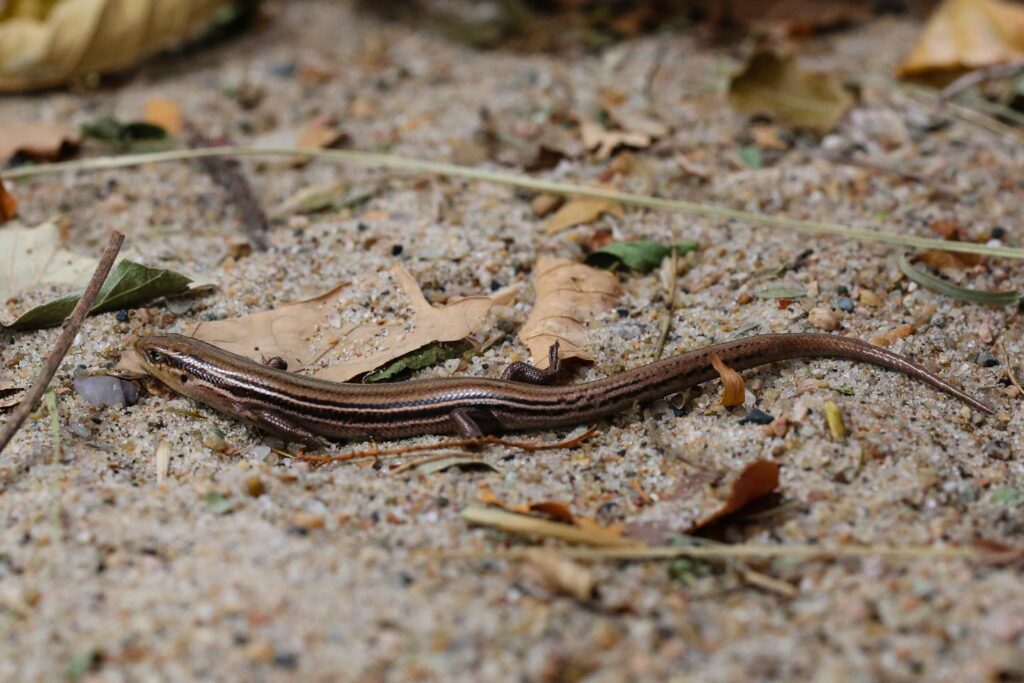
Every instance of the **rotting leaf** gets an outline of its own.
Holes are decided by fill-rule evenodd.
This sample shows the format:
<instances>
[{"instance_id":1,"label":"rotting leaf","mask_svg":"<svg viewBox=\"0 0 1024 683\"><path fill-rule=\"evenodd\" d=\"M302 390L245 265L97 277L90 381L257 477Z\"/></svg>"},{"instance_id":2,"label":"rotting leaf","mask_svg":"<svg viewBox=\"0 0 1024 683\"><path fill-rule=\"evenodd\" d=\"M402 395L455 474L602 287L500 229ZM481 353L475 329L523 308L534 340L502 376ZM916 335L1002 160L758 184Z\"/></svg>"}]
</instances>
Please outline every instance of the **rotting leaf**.
<instances>
[{"instance_id":1,"label":"rotting leaf","mask_svg":"<svg viewBox=\"0 0 1024 683\"><path fill-rule=\"evenodd\" d=\"M587 602L594 597L596 590L596 581L589 569L550 550L539 548L530 548L524 554L527 570L548 588L556 592L565 594L582 602Z\"/></svg>"},{"instance_id":2,"label":"rotting leaf","mask_svg":"<svg viewBox=\"0 0 1024 683\"><path fill-rule=\"evenodd\" d=\"M408 298L411 316L389 325L345 323L339 317L345 285L341 285L317 297L239 318L200 323L185 332L224 349L261 362L265 358L280 356L290 370L296 371L322 360L327 366L313 374L318 377L335 381L347 381L434 342L452 342L461 340L482 328L493 304L509 304L514 298L519 286L507 287L490 296L475 296L454 300L442 307L434 307L426 300L412 276L399 264L389 269L397 286Z\"/></svg>"},{"instance_id":3,"label":"rotting leaf","mask_svg":"<svg viewBox=\"0 0 1024 683\"><path fill-rule=\"evenodd\" d=\"M545 227L546 234L554 234L575 226L590 223L596 220L603 214L607 213L619 218L624 218L624 212L620 204L609 200L594 198L573 198L566 202L551 216Z\"/></svg>"},{"instance_id":4,"label":"rotting leaf","mask_svg":"<svg viewBox=\"0 0 1024 683\"><path fill-rule=\"evenodd\" d=\"M534 364L540 368L548 367L549 348L557 341L560 345L559 354L562 359L573 358L592 360L587 332L587 324L598 312L611 308L617 300L619 291L617 278L613 274L565 259L541 256L537 263L534 284L536 298L533 310L518 334L518 338L529 347Z\"/></svg>"},{"instance_id":5,"label":"rotting leaf","mask_svg":"<svg viewBox=\"0 0 1024 683\"><path fill-rule=\"evenodd\" d=\"M377 370L366 374L363 379L363 383L372 383L391 380L404 373L436 365L446 360L459 357L467 350L467 343L460 341L455 342L434 342L394 360Z\"/></svg>"},{"instance_id":6,"label":"rotting leaf","mask_svg":"<svg viewBox=\"0 0 1024 683\"><path fill-rule=\"evenodd\" d=\"M947 0L933 12L910 54L897 71L901 77L929 77L950 80L964 71L1024 59L1024 7L1017 3L1000 0Z\"/></svg>"},{"instance_id":7,"label":"rotting leaf","mask_svg":"<svg viewBox=\"0 0 1024 683\"><path fill-rule=\"evenodd\" d=\"M111 0L65 0L49 4L52 8L41 18L31 14L0 22L0 91L32 90L60 85L80 76L123 70L152 55L194 36L218 18L218 12L234 0L181 0L171 3L149 0L122 2ZM20 3L27 6L39 3Z\"/></svg>"},{"instance_id":8,"label":"rotting leaf","mask_svg":"<svg viewBox=\"0 0 1024 683\"><path fill-rule=\"evenodd\" d=\"M674 247L679 255L691 252L698 248L698 243L689 241L681 242L667 246L651 240L631 240L633 241L614 242L604 245L586 257L585 264L607 270L613 269L620 264L632 270L644 273L651 271L659 265L665 257L669 255Z\"/></svg>"},{"instance_id":9,"label":"rotting leaf","mask_svg":"<svg viewBox=\"0 0 1024 683\"><path fill-rule=\"evenodd\" d=\"M50 161L66 157L77 147L80 141L80 135L73 129L62 125L33 122L29 123L5 122L0 127L0 164L5 163L18 154L33 160Z\"/></svg>"},{"instance_id":10,"label":"rotting leaf","mask_svg":"<svg viewBox=\"0 0 1024 683\"><path fill-rule=\"evenodd\" d=\"M732 407L740 405L744 402L745 396L745 388L744 381L740 373L725 365L717 354L711 354L711 364L721 377L723 388L720 402L723 407Z\"/></svg>"},{"instance_id":11,"label":"rotting leaf","mask_svg":"<svg viewBox=\"0 0 1024 683\"><path fill-rule=\"evenodd\" d=\"M779 282L770 282L756 288L755 295L761 299L793 299L802 298L807 296L807 290L802 285L794 284L787 284Z\"/></svg>"},{"instance_id":12,"label":"rotting leaf","mask_svg":"<svg viewBox=\"0 0 1024 683\"><path fill-rule=\"evenodd\" d=\"M800 69L792 55L780 56L771 51L759 51L752 56L740 73L732 79L729 89L729 101L734 109L748 115L766 114L791 127L808 129L823 135L833 129L854 101L853 96L844 89L839 78L833 75Z\"/></svg>"},{"instance_id":13,"label":"rotting leaf","mask_svg":"<svg viewBox=\"0 0 1024 683\"><path fill-rule=\"evenodd\" d=\"M189 288L191 279L179 273L164 269L155 269L127 260L121 260L115 266L102 286L90 311L91 315L134 307L160 297L181 293ZM80 293L74 293L39 305L20 315L6 326L15 329L38 329L58 325L70 314L80 297Z\"/></svg>"}]
</instances>

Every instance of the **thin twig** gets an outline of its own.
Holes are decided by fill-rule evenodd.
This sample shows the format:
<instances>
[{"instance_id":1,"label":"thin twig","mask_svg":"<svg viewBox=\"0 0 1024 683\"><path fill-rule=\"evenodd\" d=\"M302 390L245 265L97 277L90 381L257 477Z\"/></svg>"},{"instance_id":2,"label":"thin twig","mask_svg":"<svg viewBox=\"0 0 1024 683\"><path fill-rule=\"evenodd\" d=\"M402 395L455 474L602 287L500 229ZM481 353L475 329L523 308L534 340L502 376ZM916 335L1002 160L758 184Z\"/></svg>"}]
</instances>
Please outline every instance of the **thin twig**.
<instances>
[{"instance_id":1,"label":"thin twig","mask_svg":"<svg viewBox=\"0 0 1024 683\"><path fill-rule=\"evenodd\" d=\"M381 450L375 447L342 454L288 454L295 459L318 464L345 462L361 459L399 456L444 448L455 448L476 447L484 445L501 445L516 448L530 452L574 447L597 433L597 427L592 427L575 437L557 443L546 443L515 441L487 435L479 438L450 440L432 444L422 444Z\"/></svg>"},{"instance_id":2,"label":"thin twig","mask_svg":"<svg viewBox=\"0 0 1024 683\"><path fill-rule=\"evenodd\" d=\"M15 179L78 170L116 169L141 165L227 155L258 156L311 157L362 166L427 173L499 184L562 195L570 195L615 201L627 205L732 220L821 235L831 235L856 241L885 243L921 249L972 253L1004 258L1024 259L1024 248L999 247L976 243L952 241L849 227L833 223L800 220L762 214L718 206L546 180L518 174L377 153L332 149L222 147L218 148L192 149L98 158L33 166L24 166L0 171L0 179Z\"/></svg>"},{"instance_id":3,"label":"thin twig","mask_svg":"<svg viewBox=\"0 0 1024 683\"><path fill-rule=\"evenodd\" d=\"M940 91L939 96L943 99L950 99L963 91L987 81L1008 78L1024 72L1024 60L1021 60L972 71L958 78Z\"/></svg>"},{"instance_id":4,"label":"thin twig","mask_svg":"<svg viewBox=\"0 0 1024 683\"><path fill-rule=\"evenodd\" d=\"M199 164L215 183L223 189L238 210L243 231L256 249L264 251L269 247L267 236L269 225L266 215L249 182L243 172L237 160L220 157L205 157L198 159ZM209 148L216 145L198 133L192 133L192 146L198 148Z\"/></svg>"},{"instance_id":5,"label":"thin twig","mask_svg":"<svg viewBox=\"0 0 1024 683\"><path fill-rule=\"evenodd\" d=\"M100 288L106 279L123 242L124 235L116 231L112 231L106 247L91 279L74 309L65 321L63 329L51 354L47 357L39 376L20 404L13 410L10 416L0 429L0 453L4 449L39 402L70 348L84 321L92 307Z\"/></svg>"},{"instance_id":6,"label":"thin twig","mask_svg":"<svg viewBox=\"0 0 1024 683\"><path fill-rule=\"evenodd\" d=\"M1018 395L1022 398L1024 398L1024 389L1017 378L1011 363L1011 359L1005 345L1001 339L999 342L999 347L1004 357L1004 366L1005 364L1007 374L1012 385L1018 389Z\"/></svg>"}]
</instances>

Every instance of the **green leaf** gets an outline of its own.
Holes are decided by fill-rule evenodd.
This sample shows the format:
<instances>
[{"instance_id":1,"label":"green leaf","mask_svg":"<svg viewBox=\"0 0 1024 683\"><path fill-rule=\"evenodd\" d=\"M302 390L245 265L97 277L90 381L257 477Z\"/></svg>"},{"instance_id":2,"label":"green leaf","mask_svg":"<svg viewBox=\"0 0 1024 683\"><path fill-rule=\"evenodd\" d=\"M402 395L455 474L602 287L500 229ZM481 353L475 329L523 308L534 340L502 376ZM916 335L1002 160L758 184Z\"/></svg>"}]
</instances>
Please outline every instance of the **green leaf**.
<instances>
[{"instance_id":1,"label":"green leaf","mask_svg":"<svg viewBox=\"0 0 1024 683\"><path fill-rule=\"evenodd\" d=\"M103 116L81 126L83 136L111 143L124 151L153 151L167 147L167 141L171 138L165 129L153 124L141 121L122 122L111 116Z\"/></svg>"},{"instance_id":2,"label":"green leaf","mask_svg":"<svg viewBox=\"0 0 1024 683\"><path fill-rule=\"evenodd\" d=\"M95 314L134 307L160 297L181 293L188 289L191 279L174 271L151 268L123 259L117 263L100 290L90 314ZM59 325L70 313L80 298L81 292L58 298L30 309L11 323L10 327L16 329L37 329Z\"/></svg>"},{"instance_id":3,"label":"green leaf","mask_svg":"<svg viewBox=\"0 0 1024 683\"><path fill-rule=\"evenodd\" d=\"M430 367L449 359L461 356L466 351L466 344L462 342L432 342L412 352L398 358L381 368L367 374L363 379L363 383L373 383L392 379L405 372Z\"/></svg>"},{"instance_id":4,"label":"green leaf","mask_svg":"<svg viewBox=\"0 0 1024 683\"><path fill-rule=\"evenodd\" d=\"M802 298L807 295L807 291L802 285L789 285L779 282L771 282L758 287L755 291L755 295L761 299L791 299Z\"/></svg>"},{"instance_id":5,"label":"green leaf","mask_svg":"<svg viewBox=\"0 0 1024 683\"><path fill-rule=\"evenodd\" d=\"M925 288L966 302L997 306L1012 306L1024 301L1024 293L1017 290L997 292L960 287L938 277L914 267L909 261L905 254L900 254L898 261L898 266L905 276Z\"/></svg>"},{"instance_id":6,"label":"green leaf","mask_svg":"<svg viewBox=\"0 0 1024 683\"><path fill-rule=\"evenodd\" d=\"M1003 488L993 493L990 498L990 502L996 504L1003 504L1009 506L1015 506L1024 505L1024 492L1011 488Z\"/></svg>"},{"instance_id":7,"label":"green leaf","mask_svg":"<svg viewBox=\"0 0 1024 683\"><path fill-rule=\"evenodd\" d=\"M206 505L209 511L216 515L222 515L226 514L232 510L233 506L230 500L220 493L212 491L206 494L205 501Z\"/></svg>"},{"instance_id":8,"label":"green leaf","mask_svg":"<svg viewBox=\"0 0 1024 683\"><path fill-rule=\"evenodd\" d=\"M587 256L584 263L598 268L611 269L621 265L638 272L648 272L657 267L665 257L669 255L673 246L680 255L696 250L699 245L695 242L680 242L673 245L666 246L651 240L629 240L631 241L615 242L608 244Z\"/></svg>"},{"instance_id":9,"label":"green leaf","mask_svg":"<svg viewBox=\"0 0 1024 683\"><path fill-rule=\"evenodd\" d=\"M757 170L763 168L763 157L759 148L755 146L745 146L737 149L737 154L741 162L749 168L753 170Z\"/></svg>"}]
</instances>

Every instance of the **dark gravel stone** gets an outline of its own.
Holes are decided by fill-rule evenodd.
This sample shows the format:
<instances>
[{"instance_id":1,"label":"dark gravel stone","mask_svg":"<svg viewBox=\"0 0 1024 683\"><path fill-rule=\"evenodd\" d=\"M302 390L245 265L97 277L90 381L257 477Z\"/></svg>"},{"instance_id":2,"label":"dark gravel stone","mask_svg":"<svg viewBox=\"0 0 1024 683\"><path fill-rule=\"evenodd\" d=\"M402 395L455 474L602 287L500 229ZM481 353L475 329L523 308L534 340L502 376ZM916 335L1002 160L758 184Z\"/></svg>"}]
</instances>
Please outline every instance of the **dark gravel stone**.
<instances>
[{"instance_id":1,"label":"dark gravel stone","mask_svg":"<svg viewBox=\"0 0 1024 683\"><path fill-rule=\"evenodd\" d=\"M841 310L848 313L852 313L855 309L855 305L853 301L850 297L844 296L840 296L836 302L836 306Z\"/></svg>"},{"instance_id":2,"label":"dark gravel stone","mask_svg":"<svg viewBox=\"0 0 1024 683\"><path fill-rule=\"evenodd\" d=\"M987 350L983 350L978 353L975 359L976 363L984 367L994 367L999 365L999 360L994 354Z\"/></svg>"},{"instance_id":3,"label":"dark gravel stone","mask_svg":"<svg viewBox=\"0 0 1024 683\"><path fill-rule=\"evenodd\" d=\"M759 409L752 409L745 417L740 420L739 424L752 424L767 425L774 421L775 418L771 415Z\"/></svg>"}]
</instances>

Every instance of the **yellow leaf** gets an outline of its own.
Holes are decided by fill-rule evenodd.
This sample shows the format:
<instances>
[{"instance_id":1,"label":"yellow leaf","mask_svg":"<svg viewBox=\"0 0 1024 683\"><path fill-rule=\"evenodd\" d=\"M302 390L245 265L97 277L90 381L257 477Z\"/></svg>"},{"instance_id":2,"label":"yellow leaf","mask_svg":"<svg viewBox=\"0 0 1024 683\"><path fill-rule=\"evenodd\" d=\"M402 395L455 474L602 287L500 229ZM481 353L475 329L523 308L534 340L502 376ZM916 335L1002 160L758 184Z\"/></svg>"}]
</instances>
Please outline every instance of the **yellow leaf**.
<instances>
[{"instance_id":1,"label":"yellow leaf","mask_svg":"<svg viewBox=\"0 0 1024 683\"><path fill-rule=\"evenodd\" d=\"M561 358L579 358L593 361L593 356L588 349L587 323L599 312L612 307L616 302L619 291L617 278L614 274L565 259L543 256L538 259L534 284L536 299L533 310L518 334L518 338L529 347L534 364L542 369L548 366L549 349L557 341L560 345L559 353Z\"/></svg>"},{"instance_id":2,"label":"yellow leaf","mask_svg":"<svg viewBox=\"0 0 1024 683\"><path fill-rule=\"evenodd\" d=\"M721 400L721 405L728 407L734 407L743 403L745 396L745 387L743 378L738 372L725 365L717 354L711 354L711 361L714 368L719 374L722 380L723 386L723 390Z\"/></svg>"},{"instance_id":3,"label":"yellow leaf","mask_svg":"<svg viewBox=\"0 0 1024 683\"><path fill-rule=\"evenodd\" d=\"M399 264L389 269L398 287L408 299L411 312L407 319L385 325L346 323L340 320L344 284L315 298L239 318L199 323L186 333L229 351L260 361L276 356L282 358L293 372L325 360L326 367L313 374L318 377L335 381L345 381L380 367L389 361L414 351L430 343L460 340L484 327L488 312L495 303L509 303L514 297L516 288L507 288L491 296L477 296L460 299L436 309L426 300L412 276Z\"/></svg>"},{"instance_id":4,"label":"yellow leaf","mask_svg":"<svg viewBox=\"0 0 1024 683\"><path fill-rule=\"evenodd\" d=\"M843 88L840 79L833 75L799 69L793 56L780 56L768 51L754 53L740 73L731 80L729 91L729 102L734 109L747 115L766 114L789 126L809 129L823 135L833 129L854 101L853 96Z\"/></svg>"},{"instance_id":5,"label":"yellow leaf","mask_svg":"<svg viewBox=\"0 0 1024 683\"><path fill-rule=\"evenodd\" d=\"M1024 6L1002 0L946 0L931 16L910 54L898 70L899 75L905 77L919 77L929 75L946 75L951 78L963 71L1024 59Z\"/></svg>"},{"instance_id":6,"label":"yellow leaf","mask_svg":"<svg viewBox=\"0 0 1024 683\"><path fill-rule=\"evenodd\" d=\"M574 198L563 205L549 220L545 228L546 234L554 234L566 229L595 221L604 213L608 213L620 218L624 217L623 209L618 203L608 200L592 198Z\"/></svg>"},{"instance_id":7,"label":"yellow leaf","mask_svg":"<svg viewBox=\"0 0 1024 683\"><path fill-rule=\"evenodd\" d=\"M847 437L847 432L839 407L832 401L826 401L824 408L827 422L833 440L838 441L842 441Z\"/></svg>"},{"instance_id":8,"label":"yellow leaf","mask_svg":"<svg viewBox=\"0 0 1024 683\"><path fill-rule=\"evenodd\" d=\"M0 91L30 90L56 86L75 78L95 73L106 73L128 68L143 59L194 35L209 22L216 12L232 0L64 0L55 5L44 19L14 18L0 23Z\"/></svg>"}]
</instances>

